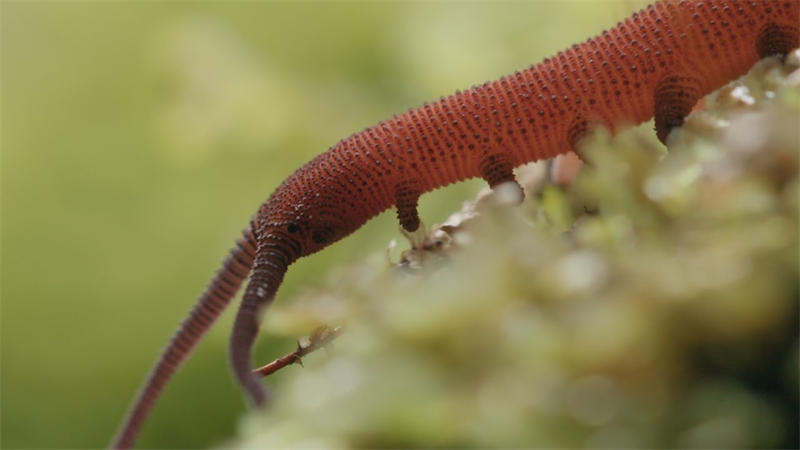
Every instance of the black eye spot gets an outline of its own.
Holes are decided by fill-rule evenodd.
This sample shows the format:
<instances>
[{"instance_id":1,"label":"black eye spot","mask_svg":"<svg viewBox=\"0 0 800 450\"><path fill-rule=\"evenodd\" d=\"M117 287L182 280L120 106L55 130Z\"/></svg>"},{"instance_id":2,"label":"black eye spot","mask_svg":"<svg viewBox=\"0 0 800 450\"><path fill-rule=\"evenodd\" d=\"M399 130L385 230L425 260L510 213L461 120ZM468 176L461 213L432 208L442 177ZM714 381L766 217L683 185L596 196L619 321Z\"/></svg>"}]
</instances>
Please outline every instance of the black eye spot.
<instances>
[{"instance_id":1,"label":"black eye spot","mask_svg":"<svg viewBox=\"0 0 800 450\"><path fill-rule=\"evenodd\" d=\"M323 227L313 231L312 235L312 239L314 243L320 245L324 245L329 243L333 240L334 234L334 230L330 227Z\"/></svg>"},{"instance_id":2,"label":"black eye spot","mask_svg":"<svg viewBox=\"0 0 800 450\"><path fill-rule=\"evenodd\" d=\"M296 233L300 231L300 229L298 225L294 223L290 223L287 227L287 231L290 233Z\"/></svg>"}]
</instances>

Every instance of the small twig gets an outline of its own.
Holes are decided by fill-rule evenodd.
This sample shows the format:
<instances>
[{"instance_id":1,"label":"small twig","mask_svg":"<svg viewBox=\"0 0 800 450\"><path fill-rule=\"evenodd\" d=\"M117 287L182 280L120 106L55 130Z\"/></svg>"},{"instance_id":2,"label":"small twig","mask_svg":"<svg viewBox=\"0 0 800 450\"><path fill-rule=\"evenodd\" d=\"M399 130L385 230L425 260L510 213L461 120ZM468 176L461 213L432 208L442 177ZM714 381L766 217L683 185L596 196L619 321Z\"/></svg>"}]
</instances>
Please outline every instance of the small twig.
<instances>
[{"instance_id":1,"label":"small twig","mask_svg":"<svg viewBox=\"0 0 800 450\"><path fill-rule=\"evenodd\" d=\"M267 364L259 368L253 370L253 372L265 377L289 365L296 363L302 365L302 357L318 349L327 345L340 334L342 327L340 326L333 328L323 326L318 328L306 339L298 341L297 349L294 351Z\"/></svg>"}]
</instances>

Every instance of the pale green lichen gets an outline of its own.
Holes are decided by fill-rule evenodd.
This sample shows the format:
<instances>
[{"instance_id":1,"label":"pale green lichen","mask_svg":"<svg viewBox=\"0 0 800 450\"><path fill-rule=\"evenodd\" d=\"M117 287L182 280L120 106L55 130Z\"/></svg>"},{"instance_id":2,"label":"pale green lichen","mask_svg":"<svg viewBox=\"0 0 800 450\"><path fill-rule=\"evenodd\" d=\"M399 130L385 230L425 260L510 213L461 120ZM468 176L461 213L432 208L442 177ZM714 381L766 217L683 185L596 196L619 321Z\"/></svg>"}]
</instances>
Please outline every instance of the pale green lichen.
<instances>
[{"instance_id":1,"label":"pale green lichen","mask_svg":"<svg viewBox=\"0 0 800 450\"><path fill-rule=\"evenodd\" d=\"M227 445L244 448L299 447L775 447L797 443L798 245L798 123L800 112L798 73L774 60L761 63L746 79L707 100L708 109L694 114L673 140L668 154L647 129L634 129L612 139L600 132L584 148L589 163L569 188L539 187L520 207L486 204L477 216L469 208L444 229L450 233L437 251L406 253L406 263L394 267L380 259L335 270L327 283L287 302L269 316L265 328L302 336L321 324L344 326L332 350L308 356L306 369L286 368L268 412L246 416L238 438Z\"/></svg>"}]
</instances>

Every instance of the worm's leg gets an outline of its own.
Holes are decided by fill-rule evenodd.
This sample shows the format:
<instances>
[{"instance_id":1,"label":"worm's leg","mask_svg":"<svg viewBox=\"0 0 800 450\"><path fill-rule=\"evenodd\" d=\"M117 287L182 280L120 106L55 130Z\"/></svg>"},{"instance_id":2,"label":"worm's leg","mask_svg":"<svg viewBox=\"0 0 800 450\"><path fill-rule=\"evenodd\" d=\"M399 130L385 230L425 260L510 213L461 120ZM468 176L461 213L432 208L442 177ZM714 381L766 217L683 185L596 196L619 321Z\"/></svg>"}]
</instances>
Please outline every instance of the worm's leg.
<instances>
[{"instance_id":1,"label":"worm's leg","mask_svg":"<svg viewBox=\"0 0 800 450\"><path fill-rule=\"evenodd\" d=\"M481 177L487 182L492 189L503 183L508 183L516 193L517 203L521 203L524 198L524 192L516 180L513 171L513 165L509 157L504 154L490 154L484 158L480 166Z\"/></svg>"},{"instance_id":2,"label":"worm's leg","mask_svg":"<svg viewBox=\"0 0 800 450\"><path fill-rule=\"evenodd\" d=\"M774 23L769 23L762 28L758 35L756 43L756 50L761 58L777 55L783 58L793 49L800 45L800 28L796 26L779 25Z\"/></svg>"},{"instance_id":3,"label":"worm's leg","mask_svg":"<svg viewBox=\"0 0 800 450\"><path fill-rule=\"evenodd\" d=\"M571 123L568 129L566 138L570 151L559 155L552 159L549 166L550 170L550 180L555 184L562 186L569 184L575 179L581 168L586 162L579 150L579 143L589 134L590 126L590 122L581 116L577 116Z\"/></svg>"},{"instance_id":4,"label":"worm's leg","mask_svg":"<svg viewBox=\"0 0 800 450\"><path fill-rule=\"evenodd\" d=\"M700 100L702 91L699 83L695 78L678 75L671 75L664 78L657 84L654 94L654 114L656 134L659 140L666 145L666 139L672 129L682 125L686 116L690 113L695 104Z\"/></svg>"},{"instance_id":5,"label":"worm's leg","mask_svg":"<svg viewBox=\"0 0 800 450\"><path fill-rule=\"evenodd\" d=\"M560 186L565 186L572 182L577 176L584 163L581 157L575 151L571 151L557 156L552 160L550 167L550 178L553 183Z\"/></svg>"},{"instance_id":6,"label":"worm's leg","mask_svg":"<svg viewBox=\"0 0 800 450\"><path fill-rule=\"evenodd\" d=\"M395 202L397 210L397 216L401 226L401 230L411 242L413 248L422 248L426 233L421 223L417 208L417 204L421 191L419 184L416 180L407 180L398 184L395 191Z\"/></svg>"},{"instance_id":7,"label":"worm's leg","mask_svg":"<svg viewBox=\"0 0 800 450\"><path fill-rule=\"evenodd\" d=\"M400 224L405 231L411 233L417 231L420 226L420 220L417 209L417 204L421 191L415 181L407 181L397 184L395 194L395 202L397 210L397 216Z\"/></svg>"}]
</instances>

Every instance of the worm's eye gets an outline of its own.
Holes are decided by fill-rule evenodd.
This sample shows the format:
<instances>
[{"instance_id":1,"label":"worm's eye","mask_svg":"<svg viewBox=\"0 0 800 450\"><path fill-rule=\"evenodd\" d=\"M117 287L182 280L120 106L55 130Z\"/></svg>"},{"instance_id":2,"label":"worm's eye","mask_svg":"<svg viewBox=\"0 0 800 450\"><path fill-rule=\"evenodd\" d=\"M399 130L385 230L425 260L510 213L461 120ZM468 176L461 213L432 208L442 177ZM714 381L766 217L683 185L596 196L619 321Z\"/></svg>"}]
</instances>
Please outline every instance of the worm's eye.
<instances>
[{"instance_id":1,"label":"worm's eye","mask_svg":"<svg viewBox=\"0 0 800 450\"><path fill-rule=\"evenodd\" d=\"M316 244L320 245L324 245L330 242L333 238L334 232L332 228L328 227L324 227L316 230L312 233L312 239Z\"/></svg>"},{"instance_id":2,"label":"worm's eye","mask_svg":"<svg viewBox=\"0 0 800 450\"><path fill-rule=\"evenodd\" d=\"M289 225L288 223L287 230L288 232L293 234L299 232L300 230L299 226L298 225L294 223L290 223Z\"/></svg>"}]
</instances>

